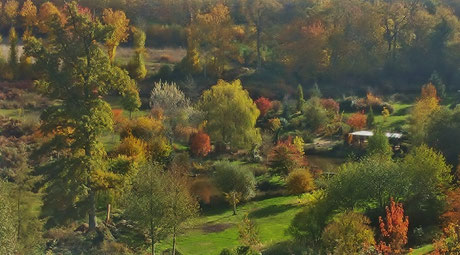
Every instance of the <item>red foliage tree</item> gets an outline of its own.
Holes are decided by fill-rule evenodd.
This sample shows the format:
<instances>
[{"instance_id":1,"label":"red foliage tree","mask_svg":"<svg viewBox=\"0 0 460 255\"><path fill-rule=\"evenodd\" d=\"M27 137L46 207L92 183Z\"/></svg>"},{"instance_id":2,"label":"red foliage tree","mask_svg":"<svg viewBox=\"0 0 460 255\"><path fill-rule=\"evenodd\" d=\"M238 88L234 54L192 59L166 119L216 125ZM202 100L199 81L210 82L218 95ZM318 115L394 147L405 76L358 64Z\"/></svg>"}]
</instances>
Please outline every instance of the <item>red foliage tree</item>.
<instances>
[{"instance_id":1,"label":"red foliage tree","mask_svg":"<svg viewBox=\"0 0 460 255\"><path fill-rule=\"evenodd\" d=\"M381 240L377 246L377 250L384 254L398 254L402 253L404 245L406 245L408 240L407 234L408 232L409 221L408 216L404 216L404 211L402 203L395 203L392 197L390 200L390 207L386 206L386 218L384 221L380 215L379 220L379 224L381 235Z\"/></svg>"},{"instance_id":2,"label":"red foliage tree","mask_svg":"<svg viewBox=\"0 0 460 255\"><path fill-rule=\"evenodd\" d=\"M264 97L259 97L255 102L256 105L260 112L260 116L263 117L272 107L272 103L269 99Z\"/></svg>"},{"instance_id":3,"label":"red foliage tree","mask_svg":"<svg viewBox=\"0 0 460 255\"><path fill-rule=\"evenodd\" d=\"M298 147L293 144L291 137L284 141L278 141L277 145L273 147L271 151L268 156L269 160L269 165L275 173L283 176L287 176L290 172L296 169L306 167L307 163L306 159L303 154L303 152L299 151Z\"/></svg>"},{"instance_id":4,"label":"red foliage tree","mask_svg":"<svg viewBox=\"0 0 460 255\"><path fill-rule=\"evenodd\" d=\"M447 193L447 210L442 216L443 220L445 221L446 225L450 223L458 225L460 224L460 188L457 188Z\"/></svg>"},{"instance_id":5,"label":"red foliage tree","mask_svg":"<svg viewBox=\"0 0 460 255\"><path fill-rule=\"evenodd\" d=\"M365 128L367 124L367 117L364 113L360 112L359 112L351 115L348 119L347 124L351 126L353 129L358 130Z\"/></svg>"},{"instance_id":6,"label":"red foliage tree","mask_svg":"<svg viewBox=\"0 0 460 255\"><path fill-rule=\"evenodd\" d=\"M334 112L339 112L340 107L338 102L331 98L327 99L321 99L320 102L321 104L326 110Z\"/></svg>"},{"instance_id":7,"label":"red foliage tree","mask_svg":"<svg viewBox=\"0 0 460 255\"><path fill-rule=\"evenodd\" d=\"M209 135L202 131L200 131L190 136L190 148L192 153L196 156L206 156L211 150L211 146L210 139Z\"/></svg>"}]
</instances>

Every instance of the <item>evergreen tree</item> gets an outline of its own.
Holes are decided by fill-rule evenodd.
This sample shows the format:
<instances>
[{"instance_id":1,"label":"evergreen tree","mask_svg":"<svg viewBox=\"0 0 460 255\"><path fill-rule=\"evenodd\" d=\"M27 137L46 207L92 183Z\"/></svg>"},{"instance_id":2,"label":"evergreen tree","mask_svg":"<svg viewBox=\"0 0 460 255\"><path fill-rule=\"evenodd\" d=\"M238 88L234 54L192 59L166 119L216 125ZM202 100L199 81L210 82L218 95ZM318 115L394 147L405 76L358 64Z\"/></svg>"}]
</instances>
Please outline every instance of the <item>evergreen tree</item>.
<instances>
[{"instance_id":1,"label":"evergreen tree","mask_svg":"<svg viewBox=\"0 0 460 255\"><path fill-rule=\"evenodd\" d=\"M431 75L430 79L429 80L436 88L438 94L440 98L444 99L446 95L446 86L443 82L438 72L436 71L434 71Z\"/></svg>"},{"instance_id":2,"label":"evergreen tree","mask_svg":"<svg viewBox=\"0 0 460 255\"><path fill-rule=\"evenodd\" d=\"M18 43L18 39L15 28L13 27L12 26L9 32L9 38L10 48L9 57L8 61L11 68L15 71L16 67L18 63L18 49L17 45Z\"/></svg>"},{"instance_id":3,"label":"evergreen tree","mask_svg":"<svg viewBox=\"0 0 460 255\"><path fill-rule=\"evenodd\" d=\"M367 127L369 128L373 128L374 126L375 117L374 114L372 106L371 106L367 115Z\"/></svg>"},{"instance_id":4,"label":"evergreen tree","mask_svg":"<svg viewBox=\"0 0 460 255\"><path fill-rule=\"evenodd\" d=\"M135 53L130 65L132 69L131 74L131 76L135 78L137 80L142 80L146 77L147 73L147 70L145 64L145 46L146 36L145 32L137 28L133 28L133 41Z\"/></svg>"},{"instance_id":5,"label":"evergreen tree","mask_svg":"<svg viewBox=\"0 0 460 255\"><path fill-rule=\"evenodd\" d=\"M297 88L298 93L296 94L298 94L297 109L299 111L301 111L306 102L304 98L303 87L299 84Z\"/></svg>"}]
</instances>

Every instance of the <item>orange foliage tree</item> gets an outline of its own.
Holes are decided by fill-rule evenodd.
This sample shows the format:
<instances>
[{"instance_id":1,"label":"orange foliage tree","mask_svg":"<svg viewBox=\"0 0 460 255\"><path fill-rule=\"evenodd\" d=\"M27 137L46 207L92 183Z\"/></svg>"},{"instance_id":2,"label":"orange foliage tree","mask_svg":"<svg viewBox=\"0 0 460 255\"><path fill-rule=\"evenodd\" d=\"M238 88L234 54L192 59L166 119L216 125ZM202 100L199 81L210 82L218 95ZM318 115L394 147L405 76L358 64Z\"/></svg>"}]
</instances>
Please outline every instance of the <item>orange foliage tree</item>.
<instances>
[{"instance_id":1,"label":"orange foliage tree","mask_svg":"<svg viewBox=\"0 0 460 255\"><path fill-rule=\"evenodd\" d=\"M190 149L192 153L196 156L206 156L211 150L211 146L210 139L209 135L202 131L199 131L191 136L190 139Z\"/></svg>"},{"instance_id":2,"label":"orange foliage tree","mask_svg":"<svg viewBox=\"0 0 460 255\"><path fill-rule=\"evenodd\" d=\"M360 112L359 112L351 115L348 119L347 124L351 126L353 129L357 130L365 128L367 124L367 117L364 113Z\"/></svg>"},{"instance_id":3,"label":"orange foliage tree","mask_svg":"<svg viewBox=\"0 0 460 255\"><path fill-rule=\"evenodd\" d=\"M447 211L442 215L442 219L447 223L460 224L460 188L457 188L453 190L448 192L446 200L447 204Z\"/></svg>"},{"instance_id":4,"label":"orange foliage tree","mask_svg":"<svg viewBox=\"0 0 460 255\"><path fill-rule=\"evenodd\" d=\"M381 240L377 246L377 250L384 254L398 254L402 253L403 246L407 244L408 239L407 234L408 232L409 220L408 216L404 216L404 211L402 203L395 203L392 197L390 200L390 206L386 208L386 217L385 221L380 215L379 220L379 224L381 235Z\"/></svg>"},{"instance_id":5,"label":"orange foliage tree","mask_svg":"<svg viewBox=\"0 0 460 255\"><path fill-rule=\"evenodd\" d=\"M260 117L266 116L264 115L270 110L272 106L271 105L271 101L267 98L263 97L259 97L255 102L256 105L260 112Z\"/></svg>"},{"instance_id":6,"label":"orange foliage tree","mask_svg":"<svg viewBox=\"0 0 460 255\"><path fill-rule=\"evenodd\" d=\"M307 166L307 162L304 156L303 152L299 151L298 147L292 142L292 138L288 138L287 140L283 141L278 141L277 145L273 147L271 151L268 156L269 160L269 164L272 169L275 173L280 175L287 176L291 172L296 169L302 168Z\"/></svg>"}]
</instances>

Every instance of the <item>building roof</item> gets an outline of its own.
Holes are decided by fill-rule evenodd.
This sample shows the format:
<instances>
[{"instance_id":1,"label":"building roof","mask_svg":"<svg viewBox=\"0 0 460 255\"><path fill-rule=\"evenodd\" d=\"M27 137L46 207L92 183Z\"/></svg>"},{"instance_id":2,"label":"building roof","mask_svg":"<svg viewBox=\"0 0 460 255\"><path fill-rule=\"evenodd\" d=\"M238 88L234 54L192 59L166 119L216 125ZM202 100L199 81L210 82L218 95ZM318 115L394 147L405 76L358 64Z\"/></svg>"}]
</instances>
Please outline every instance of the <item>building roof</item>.
<instances>
[{"instance_id":1,"label":"building roof","mask_svg":"<svg viewBox=\"0 0 460 255\"><path fill-rule=\"evenodd\" d=\"M369 137L374 135L375 134L371 131L361 130L363 131L358 131L351 133L351 135L356 136ZM389 132L385 133L386 137L390 138L399 139L403 136L402 135L401 133L387 133Z\"/></svg>"}]
</instances>

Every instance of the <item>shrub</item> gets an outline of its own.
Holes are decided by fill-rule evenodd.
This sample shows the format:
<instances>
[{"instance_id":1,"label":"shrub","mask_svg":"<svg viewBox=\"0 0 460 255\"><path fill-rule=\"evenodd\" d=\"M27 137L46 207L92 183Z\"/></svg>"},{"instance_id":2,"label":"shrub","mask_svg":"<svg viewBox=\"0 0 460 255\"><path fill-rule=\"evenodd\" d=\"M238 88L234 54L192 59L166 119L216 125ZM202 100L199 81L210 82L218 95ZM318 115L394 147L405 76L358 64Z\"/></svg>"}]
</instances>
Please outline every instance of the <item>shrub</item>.
<instances>
[{"instance_id":1,"label":"shrub","mask_svg":"<svg viewBox=\"0 0 460 255\"><path fill-rule=\"evenodd\" d=\"M120 135L123 138L127 137L131 135L135 137L143 140L148 141L152 138L162 133L163 129L163 124L158 120L153 118L147 117L141 117L134 120L129 121L124 127Z\"/></svg>"},{"instance_id":2,"label":"shrub","mask_svg":"<svg viewBox=\"0 0 460 255\"><path fill-rule=\"evenodd\" d=\"M267 113L271 108L271 102L268 98L262 97L261 97L254 101L256 105L260 112L260 117L262 117L266 115Z\"/></svg>"},{"instance_id":3,"label":"shrub","mask_svg":"<svg viewBox=\"0 0 460 255\"><path fill-rule=\"evenodd\" d=\"M348 126L349 125L355 130L360 130L365 128L367 124L367 117L364 113L360 112L352 114L348 119L347 122Z\"/></svg>"},{"instance_id":4,"label":"shrub","mask_svg":"<svg viewBox=\"0 0 460 255\"><path fill-rule=\"evenodd\" d=\"M137 161L142 161L146 159L146 154L147 146L145 142L139 139L132 136L125 137L115 150L116 155L124 155Z\"/></svg>"},{"instance_id":5,"label":"shrub","mask_svg":"<svg viewBox=\"0 0 460 255\"><path fill-rule=\"evenodd\" d=\"M333 219L332 222L327 225L322 234L322 240L325 247L331 254L362 254L375 244L373 229L369 225L370 221L367 217L360 213L349 211L340 214Z\"/></svg>"},{"instance_id":6,"label":"shrub","mask_svg":"<svg viewBox=\"0 0 460 255\"><path fill-rule=\"evenodd\" d=\"M211 144L209 135L202 131L200 131L191 135L190 142L190 149L192 153L196 156L200 156L205 157L211 150Z\"/></svg>"},{"instance_id":7,"label":"shrub","mask_svg":"<svg viewBox=\"0 0 460 255\"><path fill-rule=\"evenodd\" d=\"M334 99L330 98L328 99L321 99L321 105L327 110L336 113L338 113L340 109L340 105Z\"/></svg>"},{"instance_id":8,"label":"shrub","mask_svg":"<svg viewBox=\"0 0 460 255\"><path fill-rule=\"evenodd\" d=\"M212 184L212 183L207 180L199 180L195 182L194 182L191 187L191 192L200 199L203 203L208 204L210 203L212 193L214 188Z\"/></svg>"},{"instance_id":9,"label":"shrub","mask_svg":"<svg viewBox=\"0 0 460 255\"><path fill-rule=\"evenodd\" d=\"M313 190L314 188L314 181L312 176L309 170L307 169L298 169L293 171L288 175L287 180L287 188L288 190L291 194L300 196L305 193Z\"/></svg>"}]
</instances>

